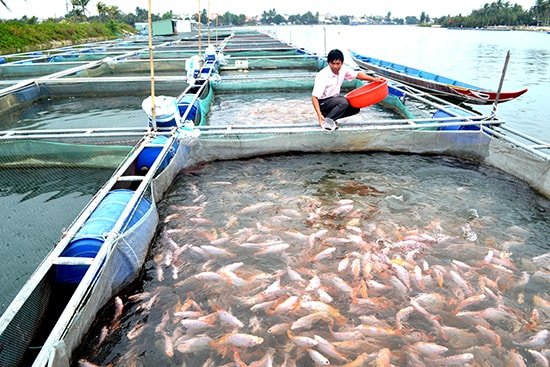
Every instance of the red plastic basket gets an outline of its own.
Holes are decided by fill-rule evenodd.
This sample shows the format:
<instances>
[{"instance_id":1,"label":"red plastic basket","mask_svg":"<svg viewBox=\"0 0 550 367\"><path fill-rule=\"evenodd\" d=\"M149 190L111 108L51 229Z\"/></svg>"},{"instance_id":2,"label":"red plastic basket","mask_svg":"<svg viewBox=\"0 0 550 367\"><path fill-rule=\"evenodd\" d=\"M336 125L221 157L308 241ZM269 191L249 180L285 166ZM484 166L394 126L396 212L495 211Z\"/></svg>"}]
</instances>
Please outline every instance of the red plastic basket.
<instances>
[{"instance_id":1,"label":"red plastic basket","mask_svg":"<svg viewBox=\"0 0 550 367\"><path fill-rule=\"evenodd\" d=\"M351 106L358 108L362 108L381 102L388 94L388 89L387 80L384 80L380 82L372 82L364 85L358 88L353 90L345 95L349 102Z\"/></svg>"}]
</instances>

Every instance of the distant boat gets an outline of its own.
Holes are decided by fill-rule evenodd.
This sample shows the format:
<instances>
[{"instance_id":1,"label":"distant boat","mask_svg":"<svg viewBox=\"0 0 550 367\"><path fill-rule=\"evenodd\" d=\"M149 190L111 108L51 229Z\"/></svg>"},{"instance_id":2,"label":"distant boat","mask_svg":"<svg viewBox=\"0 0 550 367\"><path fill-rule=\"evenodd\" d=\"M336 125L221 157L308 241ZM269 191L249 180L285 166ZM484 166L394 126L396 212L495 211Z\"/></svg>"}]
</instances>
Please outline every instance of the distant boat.
<instances>
[{"instance_id":1,"label":"distant boat","mask_svg":"<svg viewBox=\"0 0 550 367\"><path fill-rule=\"evenodd\" d=\"M359 67L370 70L380 75L426 91L432 94L454 102L461 102L482 105L488 105L496 102L500 103L512 100L527 92L527 88L518 91L506 92L498 92L489 90L425 71L394 63L366 56L350 51L351 56L354 61Z\"/></svg>"}]
</instances>

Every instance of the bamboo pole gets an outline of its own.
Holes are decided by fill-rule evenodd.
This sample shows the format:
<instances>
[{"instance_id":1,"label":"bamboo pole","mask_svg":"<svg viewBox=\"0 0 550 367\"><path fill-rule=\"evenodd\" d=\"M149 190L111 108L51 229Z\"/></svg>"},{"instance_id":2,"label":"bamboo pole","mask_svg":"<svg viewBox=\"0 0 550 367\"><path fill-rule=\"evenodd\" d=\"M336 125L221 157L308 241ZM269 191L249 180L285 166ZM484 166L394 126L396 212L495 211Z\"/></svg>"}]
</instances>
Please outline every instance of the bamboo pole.
<instances>
[{"instance_id":1,"label":"bamboo pole","mask_svg":"<svg viewBox=\"0 0 550 367\"><path fill-rule=\"evenodd\" d=\"M201 51L202 47L201 40L201 15L200 4L200 0L198 0L198 53L199 61L201 58Z\"/></svg>"},{"instance_id":2,"label":"bamboo pole","mask_svg":"<svg viewBox=\"0 0 550 367\"><path fill-rule=\"evenodd\" d=\"M151 5L151 0L148 0L148 33L149 51L150 65L151 87L151 107L152 125L153 129L157 129L156 120L155 95L154 69L154 60L152 42L152 28Z\"/></svg>"},{"instance_id":3,"label":"bamboo pole","mask_svg":"<svg viewBox=\"0 0 550 367\"><path fill-rule=\"evenodd\" d=\"M208 12L207 16L208 28L208 45L210 45L211 41L211 34L210 19L211 15L210 6L210 0L208 0Z\"/></svg>"},{"instance_id":4,"label":"bamboo pole","mask_svg":"<svg viewBox=\"0 0 550 367\"><path fill-rule=\"evenodd\" d=\"M494 103L493 102L492 116L495 116L497 111L498 103L503 85L508 63L510 58L510 50L508 50L503 68L496 96Z\"/></svg>"}]
</instances>

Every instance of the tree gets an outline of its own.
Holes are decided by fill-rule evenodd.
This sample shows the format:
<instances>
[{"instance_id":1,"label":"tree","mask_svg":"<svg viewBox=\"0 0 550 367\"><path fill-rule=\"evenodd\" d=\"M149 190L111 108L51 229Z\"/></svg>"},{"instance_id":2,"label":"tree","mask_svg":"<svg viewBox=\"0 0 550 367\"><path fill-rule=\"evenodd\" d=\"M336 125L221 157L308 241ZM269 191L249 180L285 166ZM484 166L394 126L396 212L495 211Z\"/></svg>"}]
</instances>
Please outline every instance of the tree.
<instances>
[{"instance_id":1,"label":"tree","mask_svg":"<svg viewBox=\"0 0 550 367\"><path fill-rule=\"evenodd\" d=\"M270 24L274 23L274 19L277 14L276 10L275 9L271 9L267 11L264 11L262 14L261 22L266 24Z\"/></svg>"},{"instance_id":2,"label":"tree","mask_svg":"<svg viewBox=\"0 0 550 367\"><path fill-rule=\"evenodd\" d=\"M90 0L71 0L71 3L73 7L73 9L79 9L78 14L79 14L85 17L86 16L85 13L87 12L86 8ZM76 10L75 13L77 13Z\"/></svg>"},{"instance_id":3,"label":"tree","mask_svg":"<svg viewBox=\"0 0 550 367\"><path fill-rule=\"evenodd\" d=\"M422 11L420 17L420 23L427 23L426 17L427 19L427 17L424 11Z\"/></svg>"},{"instance_id":4,"label":"tree","mask_svg":"<svg viewBox=\"0 0 550 367\"><path fill-rule=\"evenodd\" d=\"M550 0L537 0L535 5L530 10L534 17L537 25L542 26L546 26L550 24Z\"/></svg>"},{"instance_id":5,"label":"tree","mask_svg":"<svg viewBox=\"0 0 550 367\"><path fill-rule=\"evenodd\" d=\"M303 24L317 24L318 22L318 12L315 17L309 10L308 12L303 15L302 16L302 20Z\"/></svg>"},{"instance_id":6,"label":"tree","mask_svg":"<svg viewBox=\"0 0 550 367\"><path fill-rule=\"evenodd\" d=\"M408 25L414 25L419 23L418 18L417 20L416 16L408 16L406 17L405 18L405 23Z\"/></svg>"}]
</instances>

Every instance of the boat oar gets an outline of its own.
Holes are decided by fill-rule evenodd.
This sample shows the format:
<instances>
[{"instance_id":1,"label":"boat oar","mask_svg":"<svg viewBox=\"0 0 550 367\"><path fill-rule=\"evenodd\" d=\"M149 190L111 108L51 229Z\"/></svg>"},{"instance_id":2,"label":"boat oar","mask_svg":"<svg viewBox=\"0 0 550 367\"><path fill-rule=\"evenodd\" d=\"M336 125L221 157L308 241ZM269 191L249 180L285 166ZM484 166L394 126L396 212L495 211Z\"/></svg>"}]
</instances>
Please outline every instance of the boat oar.
<instances>
[{"instance_id":1,"label":"boat oar","mask_svg":"<svg viewBox=\"0 0 550 367\"><path fill-rule=\"evenodd\" d=\"M510 50L508 50L503 68L500 81L495 100L493 104L492 116L495 116L497 111L497 106L500 95L502 88L507 68L508 63L510 58Z\"/></svg>"}]
</instances>

